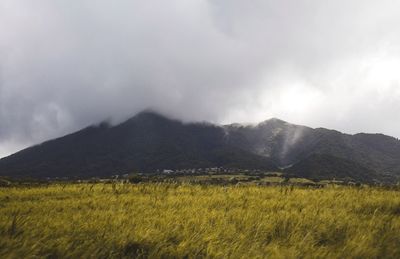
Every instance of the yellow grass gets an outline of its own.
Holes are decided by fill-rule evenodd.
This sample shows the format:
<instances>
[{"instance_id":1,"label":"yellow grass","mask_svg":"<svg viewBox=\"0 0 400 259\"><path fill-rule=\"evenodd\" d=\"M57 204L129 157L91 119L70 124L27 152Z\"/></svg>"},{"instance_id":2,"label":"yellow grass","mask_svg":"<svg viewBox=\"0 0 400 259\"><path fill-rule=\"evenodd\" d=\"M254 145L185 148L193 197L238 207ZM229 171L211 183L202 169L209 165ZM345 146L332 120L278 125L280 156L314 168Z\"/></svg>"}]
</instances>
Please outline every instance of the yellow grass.
<instances>
[{"instance_id":1,"label":"yellow grass","mask_svg":"<svg viewBox=\"0 0 400 259\"><path fill-rule=\"evenodd\" d=\"M109 185L70 184L66 185L51 185L47 187L0 188L0 258L64 257L68 258L131 257L163 257L274 258L400 258L400 192L373 188L330 187L319 189L311 189L286 187L236 186L231 187L169 184Z\"/></svg>"}]
</instances>

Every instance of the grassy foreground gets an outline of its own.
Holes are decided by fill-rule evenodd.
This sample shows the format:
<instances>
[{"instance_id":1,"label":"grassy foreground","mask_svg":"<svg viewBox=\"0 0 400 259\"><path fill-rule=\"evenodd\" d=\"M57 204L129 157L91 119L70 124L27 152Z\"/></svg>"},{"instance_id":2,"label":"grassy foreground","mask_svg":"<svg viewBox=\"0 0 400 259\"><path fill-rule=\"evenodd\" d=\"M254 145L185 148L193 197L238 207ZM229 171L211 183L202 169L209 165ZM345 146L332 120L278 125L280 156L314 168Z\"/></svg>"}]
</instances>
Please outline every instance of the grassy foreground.
<instances>
[{"instance_id":1,"label":"grassy foreground","mask_svg":"<svg viewBox=\"0 0 400 259\"><path fill-rule=\"evenodd\" d=\"M295 187L221 186L187 185L146 183L137 185L121 184L76 184L29 187L0 188L0 258L21 258L44 257L52 258L133 257L161 257L272 258L344 258L400 258L400 192L375 188L328 187L320 189L308 189Z\"/></svg>"}]
</instances>

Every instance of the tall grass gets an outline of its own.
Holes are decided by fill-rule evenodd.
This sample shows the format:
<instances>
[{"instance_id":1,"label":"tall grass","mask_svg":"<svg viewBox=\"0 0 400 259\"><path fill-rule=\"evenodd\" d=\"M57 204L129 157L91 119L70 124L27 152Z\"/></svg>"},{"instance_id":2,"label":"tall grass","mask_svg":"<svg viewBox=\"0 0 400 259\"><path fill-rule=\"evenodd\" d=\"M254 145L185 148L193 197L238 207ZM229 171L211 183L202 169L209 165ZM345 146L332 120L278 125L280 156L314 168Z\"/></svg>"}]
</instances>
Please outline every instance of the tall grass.
<instances>
[{"instance_id":1,"label":"tall grass","mask_svg":"<svg viewBox=\"0 0 400 259\"><path fill-rule=\"evenodd\" d=\"M215 186L164 184L113 185L109 184L72 184L27 188L0 188L0 258L64 257L69 258L118 257L174 257L261 258L269 257L278 258L379 258L400 258L400 192L375 188L330 187L319 189L308 189L295 187Z\"/></svg>"}]
</instances>

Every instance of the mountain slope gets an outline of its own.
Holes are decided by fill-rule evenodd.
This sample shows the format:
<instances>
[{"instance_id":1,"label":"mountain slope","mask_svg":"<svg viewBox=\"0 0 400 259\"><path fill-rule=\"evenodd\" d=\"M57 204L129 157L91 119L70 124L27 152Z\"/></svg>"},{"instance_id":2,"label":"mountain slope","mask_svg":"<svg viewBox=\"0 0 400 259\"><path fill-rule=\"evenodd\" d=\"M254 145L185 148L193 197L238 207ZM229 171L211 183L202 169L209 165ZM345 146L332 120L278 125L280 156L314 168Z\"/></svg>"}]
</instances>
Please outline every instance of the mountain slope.
<instances>
[{"instance_id":1,"label":"mountain slope","mask_svg":"<svg viewBox=\"0 0 400 259\"><path fill-rule=\"evenodd\" d=\"M270 158L279 166L283 168L290 167L307 159L314 155L326 155L324 160L345 160L354 162L364 168L383 176L391 175L395 177L400 177L400 141L394 138L380 134L367 134L363 133L354 135L344 134L337 131L320 128L314 129L303 126L295 125L276 119L272 119L256 125L250 126L226 125L225 128L229 137L231 145L244 148L250 152ZM301 167L305 168L305 164Z\"/></svg>"},{"instance_id":2,"label":"mountain slope","mask_svg":"<svg viewBox=\"0 0 400 259\"><path fill-rule=\"evenodd\" d=\"M286 169L285 172L299 177L316 180L331 179L338 179L352 181L373 183L374 182L379 181L380 177L376 172L369 168L363 166L353 161L329 155L325 154L312 154L312 155L297 163L291 167Z\"/></svg>"},{"instance_id":3,"label":"mountain slope","mask_svg":"<svg viewBox=\"0 0 400 259\"><path fill-rule=\"evenodd\" d=\"M153 112L142 112L121 124L114 126L104 123L86 128L75 133L34 146L0 160L0 175L37 177L74 176L80 177L105 176L135 171L151 173L158 169L179 169L188 168L221 167L270 170L275 171L280 167L289 173L317 179L326 179L339 178L370 182L375 180L394 182L400 179L400 140L380 134L361 134L351 135L332 130L295 125L278 119L271 119L255 125L246 125L235 124L220 126L204 123L193 123L185 124L176 120L172 120Z\"/></svg>"},{"instance_id":4,"label":"mountain slope","mask_svg":"<svg viewBox=\"0 0 400 259\"><path fill-rule=\"evenodd\" d=\"M41 177L56 176L78 176L82 177L97 176L104 176L134 171L152 172L157 169L169 168L170 169L223 166L227 167L250 168L260 168L268 170L277 170L276 166L267 158L249 152L237 147L230 147L223 138L225 134L222 128L208 124L184 124L178 121L172 120L152 112L143 112L121 124L113 127L105 123L89 127L77 132L24 150L6 158L0 160L0 175Z\"/></svg>"}]
</instances>

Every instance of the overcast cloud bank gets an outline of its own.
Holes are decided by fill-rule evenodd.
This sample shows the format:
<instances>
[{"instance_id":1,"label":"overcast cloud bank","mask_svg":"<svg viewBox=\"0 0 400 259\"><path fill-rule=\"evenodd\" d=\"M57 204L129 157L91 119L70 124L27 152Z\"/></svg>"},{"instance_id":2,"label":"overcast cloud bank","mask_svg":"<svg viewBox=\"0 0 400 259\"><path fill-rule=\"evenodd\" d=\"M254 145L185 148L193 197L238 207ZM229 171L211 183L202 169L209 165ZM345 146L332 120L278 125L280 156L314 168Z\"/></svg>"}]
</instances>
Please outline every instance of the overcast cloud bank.
<instances>
[{"instance_id":1,"label":"overcast cloud bank","mask_svg":"<svg viewBox=\"0 0 400 259\"><path fill-rule=\"evenodd\" d=\"M271 117L277 117L294 123L332 128L350 133L363 132L380 132L400 138L400 31L400 1L309 1L303 0L281 1L224 1L176 0L122 1L90 0L75 1L59 0L2 0L0 4L0 157L32 144L68 133L110 117L116 123L146 108L151 108L186 121L208 121L219 123L261 121Z\"/></svg>"}]
</instances>

